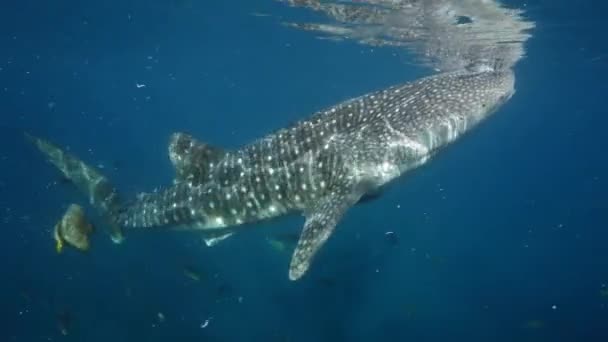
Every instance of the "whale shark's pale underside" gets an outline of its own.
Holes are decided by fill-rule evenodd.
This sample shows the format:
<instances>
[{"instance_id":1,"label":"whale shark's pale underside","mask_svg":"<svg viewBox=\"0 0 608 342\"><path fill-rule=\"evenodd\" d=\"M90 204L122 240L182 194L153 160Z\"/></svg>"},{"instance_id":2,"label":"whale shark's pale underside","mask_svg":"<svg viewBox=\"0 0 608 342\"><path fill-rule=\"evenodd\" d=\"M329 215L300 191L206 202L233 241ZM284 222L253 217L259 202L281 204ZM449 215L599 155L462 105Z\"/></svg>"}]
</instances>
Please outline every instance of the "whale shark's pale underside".
<instances>
[{"instance_id":1,"label":"whale shark's pale underside","mask_svg":"<svg viewBox=\"0 0 608 342\"><path fill-rule=\"evenodd\" d=\"M105 214L117 240L121 239L121 230L167 227L196 229L207 235L210 244L224 239L237 231L242 225L293 213L302 213L306 220L290 263L289 279L299 279L308 269L314 256L331 235L345 213L365 196L394 179L421 165L494 112L514 94L514 75L511 67L484 66L441 73L355 98L318 112L306 119L267 135L239 149L228 150L199 141L185 133L176 133L170 138L169 155L177 173L174 184L161 191L141 195L129 202L122 202L116 190L102 174L46 140L29 136L36 145L63 174L88 195L91 203Z\"/></svg>"}]
</instances>

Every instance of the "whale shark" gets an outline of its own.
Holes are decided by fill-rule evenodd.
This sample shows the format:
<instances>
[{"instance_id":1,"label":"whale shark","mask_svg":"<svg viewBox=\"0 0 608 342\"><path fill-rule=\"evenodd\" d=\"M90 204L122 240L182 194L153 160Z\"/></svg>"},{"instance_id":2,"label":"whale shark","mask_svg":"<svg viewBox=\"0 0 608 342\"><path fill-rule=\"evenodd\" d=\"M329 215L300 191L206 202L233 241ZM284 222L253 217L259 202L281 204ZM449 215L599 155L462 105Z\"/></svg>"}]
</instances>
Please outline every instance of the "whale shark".
<instances>
[{"instance_id":1,"label":"whale shark","mask_svg":"<svg viewBox=\"0 0 608 342\"><path fill-rule=\"evenodd\" d=\"M198 140L188 133L175 133L169 138L168 155L175 169L175 182L158 191L141 194L129 202L122 201L118 191L101 172L47 140L29 135L28 139L70 180L87 195L91 204L103 213L111 230L112 237L117 242L122 240L123 231L153 229L188 229L200 231L211 245L227 238L246 225L285 215L301 213L304 217L304 223L289 265L289 279L297 280L307 272L315 255L332 234L348 210L369 195L373 196L380 188L426 163L436 155L498 110L515 92L513 70L470 69L437 74L356 97L320 111L287 127L279 129L237 149L228 149Z\"/></svg>"}]
</instances>

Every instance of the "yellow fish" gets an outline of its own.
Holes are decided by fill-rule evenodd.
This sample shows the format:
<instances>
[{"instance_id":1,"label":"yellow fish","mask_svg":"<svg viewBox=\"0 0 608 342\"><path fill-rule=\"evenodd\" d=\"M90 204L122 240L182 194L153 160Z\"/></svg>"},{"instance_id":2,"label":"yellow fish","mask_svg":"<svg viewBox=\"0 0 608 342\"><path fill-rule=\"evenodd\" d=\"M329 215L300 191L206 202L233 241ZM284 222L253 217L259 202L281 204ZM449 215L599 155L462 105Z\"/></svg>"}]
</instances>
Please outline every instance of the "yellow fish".
<instances>
[{"instance_id":1,"label":"yellow fish","mask_svg":"<svg viewBox=\"0 0 608 342\"><path fill-rule=\"evenodd\" d=\"M56 230L54 232L54 238L56 242L55 248L56 246L56 251L58 254L62 253L64 245L63 241Z\"/></svg>"},{"instance_id":2,"label":"yellow fish","mask_svg":"<svg viewBox=\"0 0 608 342\"><path fill-rule=\"evenodd\" d=\"M90 248L89 236L93 231L93 227L86 219L83 209L79 205L71 204L62 218L55 226L53 234L56 244L56 252L61 253L66 245L71 246L82 251L86 251Z\"/></svg>"}]
</instances>

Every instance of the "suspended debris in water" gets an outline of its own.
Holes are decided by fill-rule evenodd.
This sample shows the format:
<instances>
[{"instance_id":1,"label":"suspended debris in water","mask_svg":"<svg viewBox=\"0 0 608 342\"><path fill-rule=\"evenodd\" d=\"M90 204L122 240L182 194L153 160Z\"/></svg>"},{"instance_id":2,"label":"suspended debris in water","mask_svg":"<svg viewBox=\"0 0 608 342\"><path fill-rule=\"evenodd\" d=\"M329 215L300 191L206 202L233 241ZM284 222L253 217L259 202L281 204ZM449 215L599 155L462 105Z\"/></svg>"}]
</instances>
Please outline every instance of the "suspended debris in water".
<instances>
[{"instance_id":1,"label":"suspended debris in water","mask_svg":"<svg viewBox=\"0 0 608 342\"><path fill-rule=\"evenodd\" d=\"M404 309L405 319L409 320L415 318L415 317L419 311L418 307L416 304L410 303L406 303L408 304L404 304Z\"/></svg>"},{"instance_id":2,"label":"suspended debris in water","mask_svg":"<svg viewBox=\"0 0 608 342\"><path fill-rule=\"evenodd\" d=\"M535 330L543 328L545 324L544 321L540 320L530 320L525 323L525 328Z\"/></svg>"},{"instance_id":3,"label":"suspended debris in water","mask_svg":"<svg viewBox=\"0 0 608 342\"><path fill-rule=\"evenodd\" d=\"M112 163L112 169L116 171L122 168L124 164L122 161L118 160L114 160Z\"/></svg>"},{"instance_id":4,"label":"suspended debris in water","mask_svg":"<svg viewBox=\"0 0 608 342\"><path fill-rule=\"evenodd\" d=\"M234 288L229 284L225 282L223 282L217 287L216 292L217 301L218 300L225 300L234 297Z\"/></svg>"},{"instance_id":5,"label":"suspended debris in water","mask_svg":"<svg viewBox=\"0 0 608 342\"><path fill-rule=\"evenodd\" d=\"M328 288L334 288L336 285L336 280L332 277L326 276L324 276L319 279L320 284Z\"/></svg>"},{"instance_id":6,"label":"suspended debris in water","mask_svg":"<svg viewBox=\"0 0 608 342\"><path fill-rule=\"evenodd\" d=\"M213 317L208 317L210 318L203 320L205 321L200 324L200 328L203 329L207 328L210 322Z\"/></svg>"},{"instance_id":7,"label":"suspended debris in water","mask_svg":"<svg viewBox=\"0 0 608 342\"><path fill-rule=\"evenodd\" d=\"M78 205L71 204L62 218L55 226L54 231L54 238L56 242L56 249L57 253L61 253L66 243L67 244L81 251L86 251L90 248L89 237L93 231L93 227L86 219L83 208Z\"/></svg>"},{"instance_id":8,"label":"suspended debris in water","mask_svg":"<svg viewBox=\"0 0 608 342\"><path fill-rule=\"evenodd\" d=\"M600 297L607 299L608 299L608 287L605 286L604 285L600 291Z\"/></svg>"},{"instance_id":9,"label":"suspended debris in water","mask_svg":"<svg viewBox=\"0 0 608 342\"><path fill-rule=\"evenodd\" d=\"M392 246L396 246L399 242L399 239L396 233L392 231L387 231L389 232L385 232L385 239L388 244Z\"/></svg>"},{"instance_id":10,"label":"suspended debris in water","mask_svg":"<svg viewBox=\"0 0 608 342\"><path fill-rule=\"evenodd\" d=\"M59 175L61 176L58 176L56 181L54 182L58 185L63 185L72 184L72 181L67 177L63 175Z\"/></svg>"},{"instance_id":11,"label":"suspended debris in water","mask_svg":"<svg viewBox=\"0 0 608 342\"><path fill-rule=\"evenodd\" d=\"M20 298L21 297L25 302L29 302L28 303L32 301L30 294L29 295L28 291L22 289L22 290L19 291Z\"/></svg>"},{"instance_id":12,"label":"suspended debris in water","mask_svg":"<svg viewBox=\"0 0 608 342\"><path fill-rule=\"evenodd\" d=\"M165 319L165 315L161 312L158 312L157 315L157 319L159 323L164 323Z\"/></svg>"}]
</instances>

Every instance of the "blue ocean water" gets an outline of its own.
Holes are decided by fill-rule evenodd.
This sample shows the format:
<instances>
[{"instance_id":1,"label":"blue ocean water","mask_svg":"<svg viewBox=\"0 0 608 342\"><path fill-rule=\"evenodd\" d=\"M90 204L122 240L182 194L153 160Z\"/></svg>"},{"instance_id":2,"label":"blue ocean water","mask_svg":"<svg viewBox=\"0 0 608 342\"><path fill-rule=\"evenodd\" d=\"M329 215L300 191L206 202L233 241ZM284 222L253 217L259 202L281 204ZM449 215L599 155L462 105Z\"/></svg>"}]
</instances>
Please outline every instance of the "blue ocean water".
<instances>
[{"instance_id":1,"label":"blue ocean water","mask_svg":"<svg viewBox=\"0 0 608 342\"><path fill-rule=\"evenodd\" d=\"M354 43L315 39L315 35L280 25L284 21L316 15L272 1L57 1L45 3L27 0L4 5L0 15L0 222L3 236L0 341L377 341L608 341L608 155L604 138L608 120L605 107L608 73L608 48L604 18L608 5L600 1L504 1L509 6L523 8L536 25L527 47L527 57L516 66L516 95L493 117L429 163L385 191L380 198L351 210L316 259L308 275L297 283L287 280L290 251L279 251L266 241L269 234L300 231L301 216L258 225L208 249L194 232L131 232L124 244L116 246L103 234L95 234L91 251L56 253L51 231L70 203L86 204L86 199L59 178L58 174L23 138L24 130L51 139L101 169L127 196L172 182L173 171L165 149L171 132L186 131L216 145L233 148L342 100L429 74L429 70L415 65L408 54L396 48L372 48ZM394 231L399 241L387 240L385 232Z\"/></svg>"}]
</instances>

